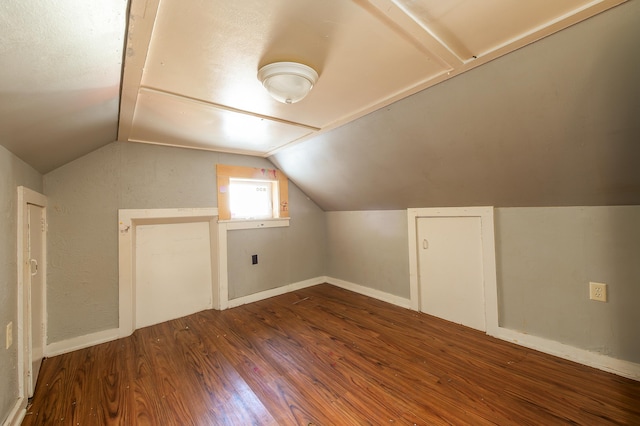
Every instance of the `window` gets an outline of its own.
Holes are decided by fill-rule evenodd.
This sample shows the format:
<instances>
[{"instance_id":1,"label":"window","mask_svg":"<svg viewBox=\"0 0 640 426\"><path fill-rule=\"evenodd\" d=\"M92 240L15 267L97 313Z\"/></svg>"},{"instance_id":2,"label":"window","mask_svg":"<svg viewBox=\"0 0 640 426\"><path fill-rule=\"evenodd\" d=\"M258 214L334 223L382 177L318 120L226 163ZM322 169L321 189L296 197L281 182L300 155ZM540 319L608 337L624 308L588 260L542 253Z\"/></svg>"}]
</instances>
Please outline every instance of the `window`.
<instances>
[{"instance_id":1,"label":"window","mask_svg":"<svg viewBox=\"0 0 640 426\"><path fill-rule=\"evenodd\" d=\"M273 210L279 205L279 198L277 188L278 183L273 181L230 178L229 187L229 202L231 219L261 219L277 217L277 212Z\"/></svg>"},{"instance_id":2,"label":"window","mask_svg":"<svg viewBox=\"0 0 640 426\"><path fill-rule=\"evenodd\" d=\"M218 164L217 169L218 203L219 220L256 220L289 218L288 199L288 182L286 176L279 170L222 165Z\"/></svg>"}]
</instances>

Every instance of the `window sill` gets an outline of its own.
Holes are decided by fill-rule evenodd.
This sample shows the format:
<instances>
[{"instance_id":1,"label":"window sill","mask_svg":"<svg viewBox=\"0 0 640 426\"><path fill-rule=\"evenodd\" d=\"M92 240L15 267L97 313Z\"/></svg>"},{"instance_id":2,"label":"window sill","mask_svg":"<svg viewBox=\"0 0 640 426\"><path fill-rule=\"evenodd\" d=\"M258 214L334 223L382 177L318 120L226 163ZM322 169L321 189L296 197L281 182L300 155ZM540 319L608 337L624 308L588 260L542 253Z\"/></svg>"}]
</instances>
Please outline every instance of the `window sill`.
<instances>
[{"instance_id":1,"label":"window sill","mask_svg":"<svg viewBox=\"0 0 640 426\"><path fill-rule=\"evenodd\" d=\"M247 220L240 220L236 219L232 220L219 220L218 223L226 225L227 230L259 229L263 228L288 227L289 225L290 218L277 218L273 219Z\"/></svg>"}]
</instances>

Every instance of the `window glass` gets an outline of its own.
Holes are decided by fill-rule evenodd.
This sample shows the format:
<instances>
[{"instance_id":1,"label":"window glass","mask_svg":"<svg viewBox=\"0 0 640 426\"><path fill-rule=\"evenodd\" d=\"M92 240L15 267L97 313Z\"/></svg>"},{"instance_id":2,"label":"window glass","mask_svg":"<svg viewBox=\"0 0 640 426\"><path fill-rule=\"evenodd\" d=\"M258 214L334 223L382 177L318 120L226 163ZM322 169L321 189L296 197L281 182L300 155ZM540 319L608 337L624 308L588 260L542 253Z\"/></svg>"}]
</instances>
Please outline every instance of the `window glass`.
<instances>
[{"instance_id":1,"label":"window glass","mask_svg":"<svg viewBox=\"0 0 640 426\"><path fill-rule=\"evenodd\" d=\"M283 173L276 169L256 168L216 164L216 171L219 220L224 221L231 220L244 221L248 220L279 219L289 218L288 187L288 179Z\"/></svg>"},{"instance_id":2,"label":"window glass","mask_svg":"<svg viewBox=\"0 0 640 426\"><path fill-rule=\"evenodd\" d=\"M261 219L274 217L274 205L278 206L277 182L245 179L237 179L231 178L229 185L229 198L231 219Z\"/></svg>"}]
</instances>

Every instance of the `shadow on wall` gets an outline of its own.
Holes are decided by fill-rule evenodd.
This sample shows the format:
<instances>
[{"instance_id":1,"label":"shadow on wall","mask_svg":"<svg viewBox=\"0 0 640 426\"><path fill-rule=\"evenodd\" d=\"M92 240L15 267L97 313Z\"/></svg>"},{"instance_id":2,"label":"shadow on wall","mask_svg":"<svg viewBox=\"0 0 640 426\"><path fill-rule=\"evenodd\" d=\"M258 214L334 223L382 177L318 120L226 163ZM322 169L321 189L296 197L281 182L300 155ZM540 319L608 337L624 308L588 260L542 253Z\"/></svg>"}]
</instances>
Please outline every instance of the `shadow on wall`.
<instances>
[{"instance_id":1,"label":"shadow on wall","mask_svg":"<svg viewBox=\"0 0 640 426\"><path fill-rule=\"evenodd\" d=\"M597 46L592 46L595 52L590 62L592 67L583 71L587 75L583 82L586 86L579 92L584 96L580 99L576 99L575 108L580 110L586 117L575 117L575 121L583 125L580 133L591 145L582 146L595 158L593 170L585 170L584 173L596 173L596 182L603 182L600 188L596 188L601 199L596 205L622 204L640 204L640 170L637 166L640 154L640 94L640 56L630 53L640 51L640 5L635 1L619 6L615 12L626 12L625 17L618 20L616 26L612 26L605 31Z\"/></svg>"}]
</instances>

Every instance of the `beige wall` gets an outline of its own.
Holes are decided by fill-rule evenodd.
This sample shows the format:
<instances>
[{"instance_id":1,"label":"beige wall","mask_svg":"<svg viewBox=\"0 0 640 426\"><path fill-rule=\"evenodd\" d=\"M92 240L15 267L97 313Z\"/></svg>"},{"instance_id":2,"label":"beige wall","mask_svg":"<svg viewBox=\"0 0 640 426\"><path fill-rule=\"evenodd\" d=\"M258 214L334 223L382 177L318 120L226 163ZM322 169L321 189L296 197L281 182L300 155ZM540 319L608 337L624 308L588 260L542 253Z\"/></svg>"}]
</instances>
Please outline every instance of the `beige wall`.
<instances>
[{"instance_id":1,"label":"beige wall","mask_svg":"<svg viewBox=\"0 0 640 426\"><path fill-rule=\"evenodd\" d=\"M18 349L17 338L18 334L17 299L17 187L21 185L42 193L42 176L32 168L9 152L4 147L0 146L0 337L0 424L7 417L18 397ZM13 333L14 341L11 349L5 350L5 335L6 327L9 322L13 322Z\"/></svg>"},{"instance_id":2,"label":"beige wall","mask_svg":"<svg viewBox=\"0 0 640 426\"><path fill-rule=\"evenodd\" d=\"M44 178L45 191L50 203L48 290L49 324L49 343L118 327L118 270L117 219L118 209L217 207L215 163L259 167L274 167L269 161L261 158L132 143L113 143L47 174ZM270 270L283 272L268 283L230 279L230 293L241 294L305 279L324 269L324 240L318 237L318 227L323 234L324 220L322 211L290 184L291 227L278 229L269 234L256 233L251 236L253 243L264 246L284 240L288 248L262 265ZM230 232L229 276L233 278L243 276L241 271L252 266L238 260L235 251L237 236ZM310 249L302 244L314 245L318 248Z\"/></svg>"}]
</instances>

